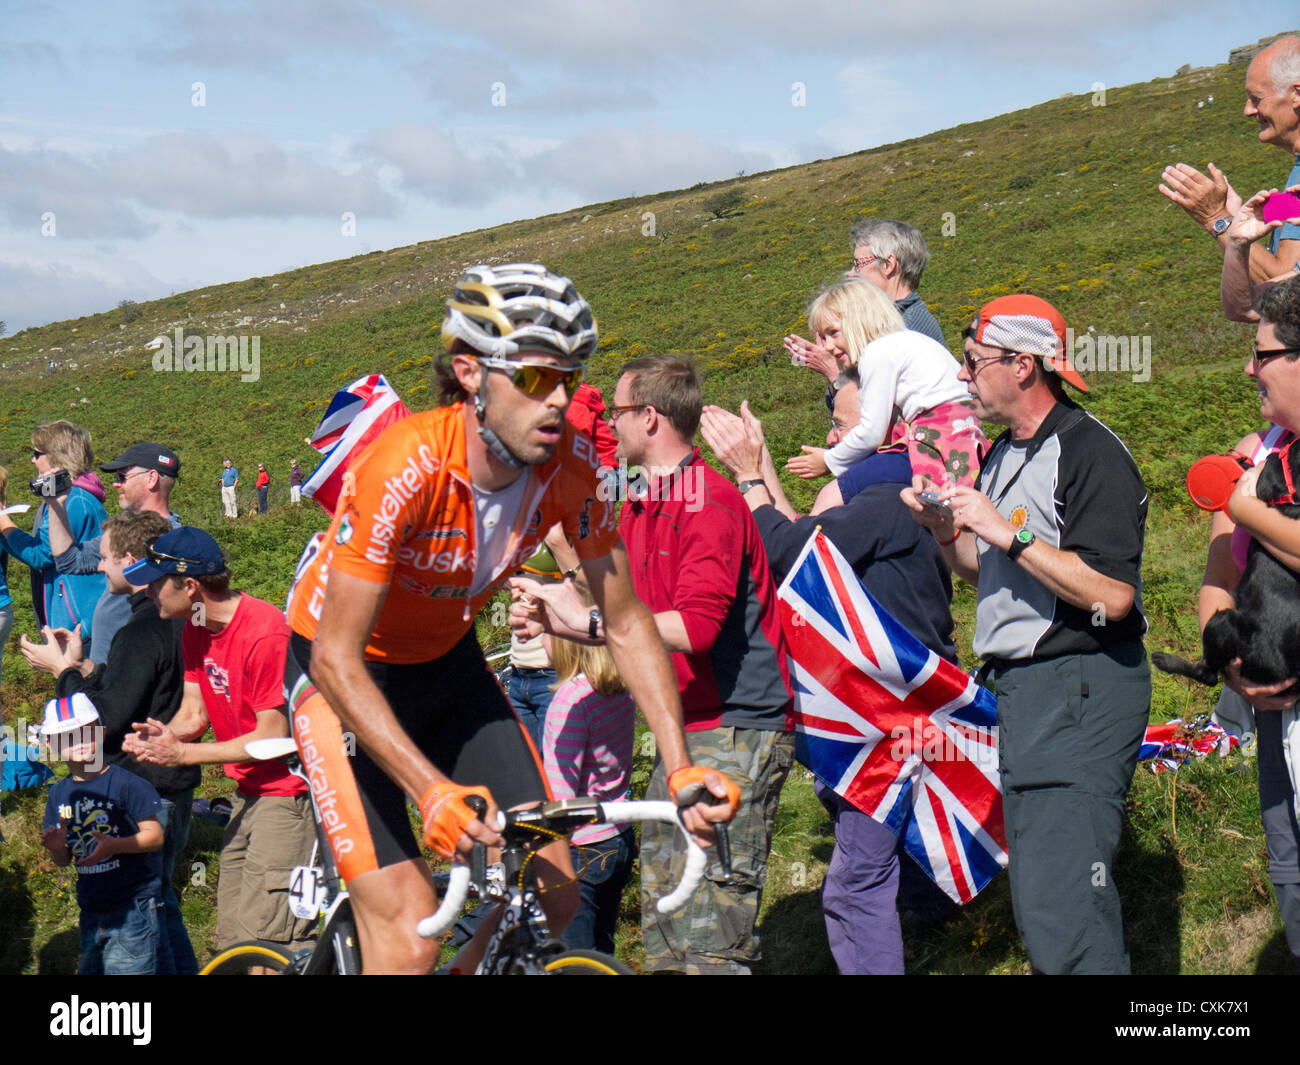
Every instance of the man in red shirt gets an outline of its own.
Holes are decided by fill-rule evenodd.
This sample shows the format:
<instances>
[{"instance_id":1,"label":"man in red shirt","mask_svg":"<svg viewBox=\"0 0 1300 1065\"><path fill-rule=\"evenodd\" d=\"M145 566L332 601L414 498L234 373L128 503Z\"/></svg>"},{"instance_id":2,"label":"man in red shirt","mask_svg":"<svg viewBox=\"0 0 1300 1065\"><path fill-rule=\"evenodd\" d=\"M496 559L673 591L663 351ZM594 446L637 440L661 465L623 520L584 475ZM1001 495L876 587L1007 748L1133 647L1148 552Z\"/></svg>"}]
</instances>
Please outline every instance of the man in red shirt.
<instances>
[{"instance_id":1,"label":"man in red shirt","mask_svg":"<svg viewBox=\"0 0 1300 1065\"><path fill-rule=\"evenodd\" d=\"M619 456L628 462L629 501L622 511L620 530L625 540L635 592L651 611L659 635L670 653L681 698L688 746L693 764L722 772L741 788L741 809L730 829L733 863L731 881L723 882L716 862L690 905L669 918L658 914L652 902L680 873L685 849L674 841L672 829L645 824L641 852L643 934L647 969L703 973L747 973L760 954L755 925L779 796L793 759L787 653L779 619L776 591L758 529L741 495L754 484L736 486L705 463L692 443L703 409L699 382L689 362L677 356L648 356L626 364L607 412L619 441ZM516 580L516 591L545 604L544 625L560 635L585 641L598 630L569 585L547 586ZM668 798L664 764L658 760L645 798Z\"/></svg>"},{"instance_id":2,"label":"man in red shirt","mask_svg":"<svg viewBox=\"0 0 1300 1065\"><path fill-rule=\"evenodd\" d=\"M244 749L249 740L288 736L282 685L290 630L282 613L275 606L229 587L230 573L220 547L210 535L197 528L181 527L158 537L146 550L148 556L123 572L128 583L147 587L163 618L187 618L181 642L185 670L182 703L169 725L149 718L122 746L144 763L172 766L223 763L226 775L237 782L237 796L223 844L218 885L218 950L248 938L270 940L297 950L311 944L311 922L295 919L288 909L285 893L293 867L309 861L315 832L305 784L278 762L254 763ZM199 742L210 724L216 742Z\"/></svg>"}]
</instances>

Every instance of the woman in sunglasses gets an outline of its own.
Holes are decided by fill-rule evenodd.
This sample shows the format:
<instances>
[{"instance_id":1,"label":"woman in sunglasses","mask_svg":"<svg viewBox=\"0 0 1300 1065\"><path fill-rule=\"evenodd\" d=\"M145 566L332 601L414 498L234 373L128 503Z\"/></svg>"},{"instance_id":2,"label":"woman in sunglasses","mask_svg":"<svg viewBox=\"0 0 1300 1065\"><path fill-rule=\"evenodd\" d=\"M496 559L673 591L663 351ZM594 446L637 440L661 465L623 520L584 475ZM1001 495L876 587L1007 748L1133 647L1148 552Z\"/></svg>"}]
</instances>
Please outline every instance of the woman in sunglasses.
<instances>
[{"instance_id":1,"label":"woman in sunglasses","mask_svg":"<svg viewBox=\"0 0 1300 1065\"><path fill-rule=\"evenodd\" d=\"M1254 302L1260 318L1254 350L1245 370L1259 391L1262 416L1271 424L1264 430L1250 434L1236 445L1236 451L1255 463L1240 478L1226 510L1213 514L1207 562L1197 610L1201 629L1217 611L1231 608L1252 538L1290 569L1300 571L1300 522L1288 518L1256 496L1255 485L1266 457L1289 446L1300 433L1300 277L1260 289ZM1241 677L1238 660L1224 670L1224 687L1215 712L1219 723L1244 739L1254 735L1258 753L1258 788L1269 862L1269 874L1282 915L1288 948L1300 967L1300 826L1296 814L1296 777L1300 770L1300 717L1294 697L1278 694L1293 686L1297 677L1272 685L1255 685Z\"/></svg>"},{"instance_id":2,"label":"woman in sunglasses","mask_svg":"<svg viewBox=\"0 0 1300 1065\"><path fill-rule=\"evenodd\" d=\"M50 508L61 508L75 545L97 537L106 518L104 486L92 469L93 457L89 432L65 420L39 425L32 435L32 460L37 476L31 481L32 491L40 499L31 535L18 528L7 515L0 514L0 532L6 551L31 568L33 605L41 628L70 630L80 624L84 650L89 654L94 609L107 584L103 573L65 574L58 572L49 544Z\"/></svg>"}]
</instances>

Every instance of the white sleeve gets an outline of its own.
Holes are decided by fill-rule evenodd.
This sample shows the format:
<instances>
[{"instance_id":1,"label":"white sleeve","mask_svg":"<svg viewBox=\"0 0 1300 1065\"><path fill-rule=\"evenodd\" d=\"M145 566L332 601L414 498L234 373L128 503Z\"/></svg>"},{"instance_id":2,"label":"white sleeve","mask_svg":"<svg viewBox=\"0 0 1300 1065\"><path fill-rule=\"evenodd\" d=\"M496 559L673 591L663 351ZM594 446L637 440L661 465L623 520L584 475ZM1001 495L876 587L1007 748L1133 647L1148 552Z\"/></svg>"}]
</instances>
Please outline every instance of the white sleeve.
<instances>
[{"instance_id":1,"label":"white sleeve","mask_svg":"<svg viewBox=\"0 0 1300 1065\"><path fill-rule=\"evenodd\" d=\"M842 441L824 454L827 466L834 475L839 476L853 465L867 457L883 444L893 415L900 368L894 363L891 350L873 352L874 342L867 347L857 365L860 381L860 421Z\"/></svg>"}]
</instances>

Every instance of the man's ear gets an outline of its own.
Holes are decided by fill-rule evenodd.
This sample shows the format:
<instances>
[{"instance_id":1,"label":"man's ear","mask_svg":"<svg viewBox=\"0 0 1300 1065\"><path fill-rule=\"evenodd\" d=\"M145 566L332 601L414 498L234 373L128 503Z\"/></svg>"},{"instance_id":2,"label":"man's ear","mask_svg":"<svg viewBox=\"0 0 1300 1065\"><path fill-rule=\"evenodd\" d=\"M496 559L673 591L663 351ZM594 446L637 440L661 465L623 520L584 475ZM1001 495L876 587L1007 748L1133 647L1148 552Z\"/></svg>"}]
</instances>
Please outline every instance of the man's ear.
<instances>
[{"instance_id":1,"label":"man's ear","mask_svg":"<svg viewBox=\"0 0 1300 1065\"><path fill-rule=\"evenodd\" d=\"M459 352L452 356L451 365L453 371L461 388L471 395L477 394L482 386L483 369L477 358Z\"/></svg>"}]
</instances>

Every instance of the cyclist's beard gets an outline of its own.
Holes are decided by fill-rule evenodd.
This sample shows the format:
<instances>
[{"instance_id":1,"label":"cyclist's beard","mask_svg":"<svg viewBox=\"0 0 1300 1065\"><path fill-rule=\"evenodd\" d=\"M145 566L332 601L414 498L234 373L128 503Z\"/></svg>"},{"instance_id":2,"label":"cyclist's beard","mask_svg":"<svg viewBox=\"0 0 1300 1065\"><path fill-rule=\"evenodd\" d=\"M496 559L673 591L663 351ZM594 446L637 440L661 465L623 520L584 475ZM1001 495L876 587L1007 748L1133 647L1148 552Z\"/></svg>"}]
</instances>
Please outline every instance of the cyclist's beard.
<instances>
[{"instance_id":1,"label":"cyclist's beard","mask_svg":"<svg viewBox=\"0 0 1300 1065\"><path fill-rule=\"evenodd\" d=\"M510 468L519 469L527 465L537 465L547 462L554 456L563 428L563 416L558 417L540 410L525 424L521 418L507 424L496 424L509 419L494 417L481 391L474 397L474 412L478 421L478 433L491 454ZM537 440L538 430L554 430L554 441Z\"/></svg>"}]
</instances>

